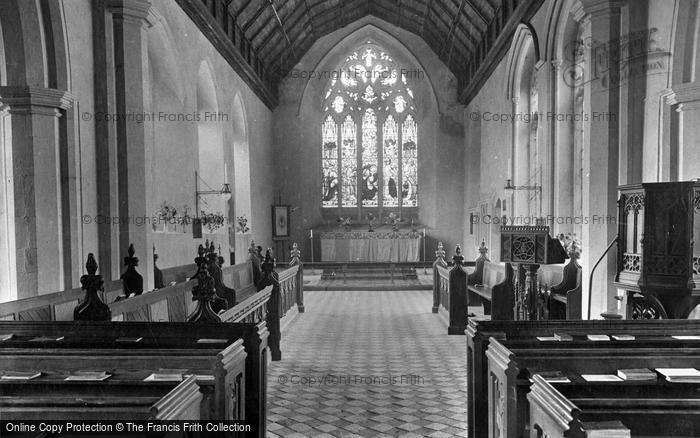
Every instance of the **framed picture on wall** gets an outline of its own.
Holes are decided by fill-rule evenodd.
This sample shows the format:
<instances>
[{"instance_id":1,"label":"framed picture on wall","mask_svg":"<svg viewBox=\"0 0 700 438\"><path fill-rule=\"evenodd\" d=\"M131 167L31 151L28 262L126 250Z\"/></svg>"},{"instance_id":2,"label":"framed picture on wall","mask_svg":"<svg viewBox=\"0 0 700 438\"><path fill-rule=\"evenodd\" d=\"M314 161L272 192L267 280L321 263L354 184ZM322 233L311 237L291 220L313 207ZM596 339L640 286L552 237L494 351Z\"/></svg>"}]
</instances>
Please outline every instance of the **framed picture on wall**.
<instances>
[{"instance_id":1,"label":"framed picture on wall","mask_svg":"<svg viewBox=\"0 0 700 438\"><path fill-rule=\"evenodd\" d=\"M290 209L290 205L273 205L272 208L272 234L273 238L285 238L290 237L289 217Z\"/></svg>"}]
</instances>

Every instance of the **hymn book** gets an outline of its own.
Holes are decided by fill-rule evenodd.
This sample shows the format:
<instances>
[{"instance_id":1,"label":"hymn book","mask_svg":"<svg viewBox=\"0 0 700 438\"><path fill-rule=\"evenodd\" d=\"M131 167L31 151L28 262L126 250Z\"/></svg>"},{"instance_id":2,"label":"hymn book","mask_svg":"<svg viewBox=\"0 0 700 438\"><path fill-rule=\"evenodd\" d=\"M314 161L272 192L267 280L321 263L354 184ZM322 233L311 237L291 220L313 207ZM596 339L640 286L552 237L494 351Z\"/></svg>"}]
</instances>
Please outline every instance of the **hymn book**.
<instances>
[{"instance_id":1,"label":"hymn book","mask_svg":"<svg viewBox=\"0 0 700 438\"><path fill-rule=\"evenodd\" d=\"M63 341L65 337L63 336L41 336L30 339L31 342L54 342Z\"/></svg>"},{"instance_id":2,"label":"hymn book","mask_svg":"<svg viewBox=\"0 0 700 438\"><path fill-rule=\"evenodd\" d=\"M31 371L6 371L0 379L5 380L31 380L41 376L42 374L41 372Z\"/></svg>"},{"instance_id":3,"label":"hymn book","mask_svg":"<svg viewBox=\"0 0 700 438\"><path fill-rule=\"evenodd\" d=\"M671 382L682 383L700 383L700 371L694 368L657 368L656 371L663 375L667 381Z\"/></svg>"},{"instance_id":4,"label":"hymn book","mask_svg":"<svg viewBox=\"0 0 700 438\"><path fill-rule=\"evenodd\" d=\"M197 340L197 343L204 344L224 344L228 343L228 339L216 339L206 338L202 338Z\"/></svg>"},{"instance_id":5,"label":"hymn book","mask_svg":"<svg viewBox=\"0 0 700 438\"><path fill-rule=\"evenodd\" d=\"M9 334L0 334L0 341L4 341L12 339L14 336L15 335L11 333Z\"/></svg>"},{"instance_id":6,"label":"hymn book","mask_svg":"<svg viewBox=\"0 0 700 438\"><path fill-rule=\"evenodd\" d=\"M542 377L546 382L553 383L569 383L572 381L561 371L546 371L542 372L535 373Z\"/></svg>"},{"instance_id":7,"label":"hymn book","mask_svg":"<svg viewBox=\"0 0 700 438\"><path fill-rule=\"evenodd\" d=\"M627 381L652 381L657 380L657 374L649 369L645 368L640 368L638 369L621 369L617 371L617 375L621 378Z\"/></svg>"},{"instance_id":8,"label":"hymn book","mask_svg":"<svg viewBox=\"0 0 700 438\"><path fill-rule=\"evenodd\" d=\"M616 375L610 374L582 374L581 377L588 382L618 382L623 380Z\"/></svg>"},{"instance_id":9,"label":"hymn book","mask_svg":"<svg viewBox=\"0 0 700 438\"><path fill-rule=\"evenodd\" d=\"M631 438L631 432L621 421L603 421L601 422L583 422L582 424L587 438Z\"/></svg>"},{"instance_id":10,"label":"hymn book","mask_svg":"<svg viewBox=\"0 0 700 438\"><path fill-rule=\"evenodd\" d=\"M587 334L587 339L591 341L610 341L610 337L608 335L602 334L589 334L588 336Z\"/></svg>"},{"instance_id":11,"label":"hymn book","mask_svg":"<svg viewBox=\"0 0 700 438\"><path fill-rule=\"evenodd\" d=\"M628 341L635 340L635 336L631 335L622 334L620 335L612 335L612 338L619 341Z\"/></svg>"},{"instance_id":12,"label":"hymn book","mask_svg":"<svg viewBox=\"0 0 700 438\"><path fill-rule=\"evenodd\" d=\"M573 341L573 336L567 333L554 333L554 338L555 338L559 341Z\"/></svg>"},{"instance_id":13,"label":"hymn book","mask_svg":"<svg viewBox=\"0 0 700 438\"><path fill-rule=\"evenodd\" d=\"M76 371L63 380L70 381L102 381L108 379L112 375L105 371Z\"/></svg>"},{"instance_id":14,"label":"hymn book","mask_svg":"<svg viewBox=\"0 0 700 438\"><path fill-rule=\"evenodd\" d=\"M185 369L161 369L153 373L144 379L144 381L183 381L183 375L189 370Z\"/></svg>"},{"instance_id":15,"label":"hymn book","mask_svg":"<svg viewBox=\"0 0 700 438\"><path fill-rule=\"evenodd\" d=\"M144 337L120 337L122 338L117 338L116 341L118 343L137 343L142 341Z\"/></svg>"}]
</instances>

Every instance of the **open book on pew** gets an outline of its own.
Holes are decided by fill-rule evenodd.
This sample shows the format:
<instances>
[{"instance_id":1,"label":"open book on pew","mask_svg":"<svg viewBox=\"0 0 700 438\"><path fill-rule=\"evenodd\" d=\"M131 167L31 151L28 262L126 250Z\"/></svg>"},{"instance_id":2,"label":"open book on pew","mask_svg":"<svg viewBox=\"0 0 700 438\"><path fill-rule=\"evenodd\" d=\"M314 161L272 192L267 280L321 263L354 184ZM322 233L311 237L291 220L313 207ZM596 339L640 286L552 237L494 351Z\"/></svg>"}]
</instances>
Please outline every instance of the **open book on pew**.
<instances>
[{"instance_id":1,"label":"open book on pew","mask_svg":"<svg viewBox=\"0 0 700 438\"><path fill-rule=\"evenodd\" d=\"M205 338L201 338L197 340L197 343L202 344L226 344L228 343L228 339L223 339Z\"/></svg>"},{"instance_id":2,"label":"open book on pew","mask_svg":"<svg viewBox=\"0 0 700 438\"><path fill-rule=\"evenodd\" d=\"M536 373L542 377L546 381L550 383L569 383L572 381L561 371L544 371Z\"/></svg>"},{"instance_id":3,"label":"open book on pew","mask_svg":"<svg viewBox=\"0 0 700 438\"><path fill-rule=\"evenodd\" d=\"M159 369L158 371L153 373L144 379L144 381L182 381L185 374L189 370L185 369Z\"/></svg>"},{"instance_id":4,"label":"open book on pew","mask_svg":"<svg viewBox=\"0 0 700 438\"><path fill-rule=\"evenodd\" d=\"M14 334L10 333L8 334L0 334L0 342L3 341L9 340L13 338L14 336Z\"/></svg>"},{"instance_id":5,"label":"open book on pew","mask_svg":"<svg viewBox=\"0 0 700 438\"><path fill-rule=\"evenodd\" d=\"M31 380L41 376L42 374L41 372L33 371L4 371L0 379L5 380Z\"/></svg>"},{"instance_id":6,"label":"open book on pew","mask_svg":"<svg viewBox=\"0 0 700 438\"><path fill-rule=\"evenodd\" d=\"M616 375L612 374L582 374L581 377L588 382L618 382L623 380Z\"/></svg>"},{"instance_id":7,"label":"open book on pew","mask_svg":"<svg viewBox=\"0 0 700 438\"><path fill-rule=\"evenodd\" d=\"M667 381L677 383L700 383L700 371L694 368L657 368L656 371L663 375Z\"/></svg>"},{"instance_id":8,"label":"open book on pew","mask_svg":"<svg viewBox=\"0 0 700 438\"><path fill-rule=\"evenodd\" d=\"M603 421L599 422L581 422L587 438L631 438L631 432L621 421Z\"/></svg>"},{"instance_id":9,"label":"open book on pew","mask_svg":"<svg viewBox=\"0 0 700 438\"><path fill-rule=\"evenodd\" d=\"M63 336L41 336L30 339L30 342L57 342L62 341L66 338Z\"/></svg>"},{"instance_id":10,"label":"open book on pew","mask_svg":"<svg viewBox=\"0 0 700 438\"><path fill-rule=\"evenodd\" d=\"M74 371L64 380L69 381L102 381L108 379L112 375L106 371Z\"/></svg>"}]
</instances>

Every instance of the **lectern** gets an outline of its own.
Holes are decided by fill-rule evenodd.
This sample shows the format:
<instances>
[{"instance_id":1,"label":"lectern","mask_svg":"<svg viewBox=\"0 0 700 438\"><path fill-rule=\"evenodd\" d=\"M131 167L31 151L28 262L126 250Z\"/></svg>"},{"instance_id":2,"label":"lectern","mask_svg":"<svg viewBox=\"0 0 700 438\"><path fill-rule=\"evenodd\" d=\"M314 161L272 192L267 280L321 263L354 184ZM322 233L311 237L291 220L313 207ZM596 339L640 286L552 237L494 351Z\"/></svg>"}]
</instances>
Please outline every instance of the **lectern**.
<instances>
[{"instance_id":1,"label":"lectern","mask_svg":"<svg viewBox=\"0 0 700 438\"><path fill-rule=\"evenodd\" d=\"M633 319L686 318L700 302L700 245L694 246L694 239L700 237L700 181L687 182L647 183L621 186L618 204L619 212L619 238L615 284L618 289L618 295L624 303L625 317Z\"/></svg>"},{"instance_id":2,"label":"lectern","mask_svg":"<svg viewBox=\"0 0 700 438\"><path fill-rule=\"evenodd\" d=\"M558 239L551 238L549 226L501 226L501 261L516 264L523 268L525 274L523 279L518 275L518 284L516 288L516 309L514 313L515 319L535 320L540 318L538 307L538 296L539 290L537 278L537 271L540 265L547 264L559 264L564 263L568 256ZM522 269L518 269L519 274Z\"/></svg>"}]
</instances>

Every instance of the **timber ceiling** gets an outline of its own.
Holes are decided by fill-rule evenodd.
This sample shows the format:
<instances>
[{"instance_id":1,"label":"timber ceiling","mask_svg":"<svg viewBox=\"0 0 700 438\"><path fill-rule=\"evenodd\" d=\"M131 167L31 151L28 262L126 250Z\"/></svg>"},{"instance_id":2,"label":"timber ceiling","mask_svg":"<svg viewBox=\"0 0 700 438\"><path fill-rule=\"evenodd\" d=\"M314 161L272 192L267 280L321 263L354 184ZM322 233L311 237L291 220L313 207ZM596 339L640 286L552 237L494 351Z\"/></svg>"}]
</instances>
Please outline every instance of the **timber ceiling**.
<instances>
[{"instance_id":1,"label":"timber ceiling","mask_svg":"<svg viewBox=\"0 0 700 438\"><path fill-rule=\"evenodd\" d=\"M457 76L463 74L463 68L473 56L487 32L487 27L497 14L503 0L231 0L227 9L236 19L236 25L240 27L267 71L271 76L279 78L285 76L316 40L367 15L373 15L421 37L453 72Z\"/></svg>"}]
</instances>

